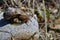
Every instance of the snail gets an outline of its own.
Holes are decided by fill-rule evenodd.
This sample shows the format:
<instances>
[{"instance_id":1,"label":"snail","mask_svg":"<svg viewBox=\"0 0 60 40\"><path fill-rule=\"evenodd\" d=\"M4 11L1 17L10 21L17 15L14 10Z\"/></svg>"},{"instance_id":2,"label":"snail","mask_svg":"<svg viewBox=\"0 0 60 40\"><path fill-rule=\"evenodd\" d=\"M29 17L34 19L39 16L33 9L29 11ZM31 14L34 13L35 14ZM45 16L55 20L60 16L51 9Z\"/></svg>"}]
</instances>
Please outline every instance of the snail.
<instances>
[{"instance_id":1,"label":"snail","mask_svg":"<svg viewBox=\"0 0 60 40\"><path fill-rule=\"evenodd\" d=\"M7 8L3 14L4 19L10 21L12 23L21 23L21 22L25 23L29 20L28 16L23 13L20 12L22 11L20 11L15 8L9 7L11 8Z\"/></svg>"}]
</instances>

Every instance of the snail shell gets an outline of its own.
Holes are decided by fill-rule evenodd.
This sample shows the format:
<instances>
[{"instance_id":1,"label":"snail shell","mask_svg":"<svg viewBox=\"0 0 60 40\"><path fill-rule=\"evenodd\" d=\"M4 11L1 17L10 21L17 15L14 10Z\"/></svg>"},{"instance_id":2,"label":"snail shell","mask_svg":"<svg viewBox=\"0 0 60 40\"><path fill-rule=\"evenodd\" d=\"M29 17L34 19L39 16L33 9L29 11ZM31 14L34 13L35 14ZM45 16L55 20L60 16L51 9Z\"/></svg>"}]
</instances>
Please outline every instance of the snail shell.
<instances>
[{"instance_id":1,"label":"snail shell","mask_svg":"<svg viewBox=\"0 0 60 40\"><path fill-rule=\"evenodd\" d=\"M11 7L7 8L3 14L4 19L9 20L11 19L13 15L17 15L16 14L15 12L14 14L15 10L14 8L9 8Z\"/></svg>"}]
</instances>

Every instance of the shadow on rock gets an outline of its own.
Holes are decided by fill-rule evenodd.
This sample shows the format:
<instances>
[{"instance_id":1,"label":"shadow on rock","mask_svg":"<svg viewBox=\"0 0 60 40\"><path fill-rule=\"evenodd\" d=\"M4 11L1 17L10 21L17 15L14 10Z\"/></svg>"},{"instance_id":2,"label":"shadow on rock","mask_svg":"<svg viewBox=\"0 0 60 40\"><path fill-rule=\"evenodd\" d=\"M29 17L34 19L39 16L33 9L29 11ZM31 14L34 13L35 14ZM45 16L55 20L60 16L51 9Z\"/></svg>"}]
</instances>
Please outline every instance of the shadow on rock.
<instances>
[{"instance_id":1,"label":"shadow on rock","mask_svg":"<svg viewBox=\"0 0 60 40\"><path fill-rule=\"evenodd\" d=\"M10 21L4 20L6 19L1 19L0 22L0 27L2 27L10 23L8 22Z\"/></svg>"}]
</instances>

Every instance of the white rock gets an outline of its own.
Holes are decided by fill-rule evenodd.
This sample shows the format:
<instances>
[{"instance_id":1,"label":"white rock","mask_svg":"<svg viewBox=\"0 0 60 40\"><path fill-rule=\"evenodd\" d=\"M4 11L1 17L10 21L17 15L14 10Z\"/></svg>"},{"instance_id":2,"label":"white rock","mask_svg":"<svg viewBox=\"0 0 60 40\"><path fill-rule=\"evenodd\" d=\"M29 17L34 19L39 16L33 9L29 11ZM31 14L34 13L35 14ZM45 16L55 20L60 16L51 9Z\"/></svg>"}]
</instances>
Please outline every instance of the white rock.
<instances>
[{"instance_id":1,"label":"white rock","mask_svg":"<svg viewBox=\"0 0 60 40\"><path fill-rule=\"evenodd\" d=\"M34 17L31 17L30 20L27 22L27 24L25 23L24 24L20 24L20 25L4 24L6 21L3 22L3 23L1 21L3 21L2 19L3 19L3 16L2 16L4 14L0 13L0 24L2 23L3 24L5 25L0 25L0 30L2 30L2 31L8 31L8 32L11 32L13 36L16 38L19 38L19 40L21 39L26 39L33 35L34 33L37 32L37 34L35 35L33 40L37 40L39 38L39 29L38 29L38 22L36 21L36 19L34 19ZM11 34L3 32L2 33L0 32L0 40L11 40L10 38L11 38ZM2 15L1 14L2 14ZM16 40L16 39L15 39Z\"/></svg>"}]
</instances>

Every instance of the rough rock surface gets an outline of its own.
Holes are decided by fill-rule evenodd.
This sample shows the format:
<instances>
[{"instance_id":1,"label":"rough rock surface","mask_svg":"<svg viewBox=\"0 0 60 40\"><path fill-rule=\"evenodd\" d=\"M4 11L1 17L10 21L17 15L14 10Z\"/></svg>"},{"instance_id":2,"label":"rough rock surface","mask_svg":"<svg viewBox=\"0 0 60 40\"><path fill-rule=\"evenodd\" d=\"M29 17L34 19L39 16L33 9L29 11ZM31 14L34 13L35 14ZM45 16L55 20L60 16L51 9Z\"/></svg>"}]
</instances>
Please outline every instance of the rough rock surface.
<instances>
[{"instance_id":1,"label":"rough rock surface","mask_svg":"<svg viewBox=\"0 0 60 40\"><path fill-rule=\"evenodd\" d=\"M27 22L27 24L25 23L19 25L14 25L14 24L7 23L9 22L3 19L3 16L2 15L3 15L3 13L0 13L0 40L11 40L11 34L13 35L13 38L14 40L27 39L32 36L34 33L37 32L37 34L34 37L35 39L34 40L37 40L39 38L39 29L38 29L38 23L34 17L31 17L30 20ZM10 32L9 34L8 32ZM10 34L10 33L12 33Z\"/></svg>"}]
</instances>

